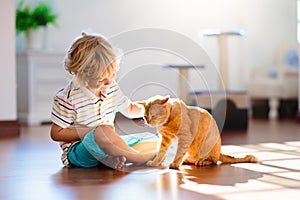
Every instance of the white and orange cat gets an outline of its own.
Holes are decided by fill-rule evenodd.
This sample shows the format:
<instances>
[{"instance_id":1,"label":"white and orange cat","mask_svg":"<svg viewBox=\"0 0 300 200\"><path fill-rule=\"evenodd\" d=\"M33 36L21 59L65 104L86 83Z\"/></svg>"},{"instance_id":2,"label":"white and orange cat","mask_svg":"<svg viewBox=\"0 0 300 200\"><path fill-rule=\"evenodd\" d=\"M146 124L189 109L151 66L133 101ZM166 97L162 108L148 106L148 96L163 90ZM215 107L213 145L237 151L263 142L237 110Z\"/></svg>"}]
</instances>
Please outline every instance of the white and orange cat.
<instances>
[{"instance_id":1,"label":"white and orange cat","mask_svg":"<svg viewBox=\"0 0 300 200\"><path fill-rule=\"evenodd\" d=\"M144 120L146 121L149 126L156 127L161 136L161 140L158 153L154 159L147 162L147 166L160 166L165 159L167 151L173 141L177 136L178 142L177 152L174 159L169 167L177 169L184 163L192 164L202 166L217 164L218 160L222 163L257 162L257 158L252 155L248 155L241 158L237 158L227 155L221 153L221 139L219 130L215 120L209 112L202 108L185 105L183 101L167 97L156 96L144 101L138 102L144 106L145 110Z\"/></svg>"}]
</instances>

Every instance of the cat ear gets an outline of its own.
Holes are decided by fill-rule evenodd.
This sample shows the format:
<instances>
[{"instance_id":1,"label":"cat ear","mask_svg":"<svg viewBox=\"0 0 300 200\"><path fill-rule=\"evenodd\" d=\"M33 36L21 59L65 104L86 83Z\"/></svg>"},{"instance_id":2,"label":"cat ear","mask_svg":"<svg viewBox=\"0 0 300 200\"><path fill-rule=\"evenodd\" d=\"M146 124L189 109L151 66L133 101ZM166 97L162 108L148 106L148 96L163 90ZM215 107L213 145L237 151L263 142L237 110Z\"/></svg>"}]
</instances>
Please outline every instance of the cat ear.
<instances>
[{"instance_id":1,"label":"cat ear","mask_svg":"<svg viewBox=\"0 0 300 200\"><path fill-rule=\"evenodd\" d=\"M168 96L166 96L162 99L161 103L162 105L166 103L167 103L170 98L169 94Z\"/></svg>"},{"instance_id":2,"label":"cat ear","mask_svg":"<svg viewBox=\"0 0 300 200\"><path fill-rule=\"evenodd\" d=\"M141 105L145 108L147 103L144 101L136 101L136 103Z\"/></svg>"}]
</instances>

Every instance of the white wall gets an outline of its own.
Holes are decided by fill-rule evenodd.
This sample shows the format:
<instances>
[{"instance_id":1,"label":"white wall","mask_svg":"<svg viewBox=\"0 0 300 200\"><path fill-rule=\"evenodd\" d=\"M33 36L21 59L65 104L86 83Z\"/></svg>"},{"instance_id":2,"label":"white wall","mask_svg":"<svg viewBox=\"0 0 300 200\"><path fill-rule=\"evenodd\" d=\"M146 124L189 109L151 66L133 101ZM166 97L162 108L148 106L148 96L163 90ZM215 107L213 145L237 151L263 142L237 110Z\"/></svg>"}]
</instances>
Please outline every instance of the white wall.
<instances>
[{"instance_id":1,"label":"white wall","mask_svg":"<svg viewBox=\"0 0 300 200\"><path fill-rule=\"evenodd\" d=\"M137 35L129 40L120 42L119 48L130 49L131 45L141 40L145 41L152 40L151 45L160 47L172 43L169 50L185 49L184 55L192 54L193 48L189 51L186 41L195 44L204 49L211 59L211 63L204 52L200 53L196 64L205 64L207 69L193 72L190 85L192 89L217 89L218 83L217 67L218 61L218 46L215 38L199 37L198 32L207 29L244 29L246 34L244 37L233 37L229 39L229 84L231 89L243 89L245 83L248 79L251 68L255 66L276 66L276 57L278 49L283 45L296 44L296 0L173 0L154 0L150 1L142 0L112 0L108 1L100 0L68 0L60 1L50 0L60 15L59 22L60 28L48 27L47 49L62 51L66 50L73 39L83 30L89 29L102 34L109 38L114 38L121 34L130 32ZM128 54L124 59L119 76L125 78L122 84L123 90L135 98L147 97L151 94L151 90L145 86L146 92L142 92L140 87L143 82L150 83L151 81L157 83L152 89L156 87L161 88L153 92L177 94L177 71L162 69L161 65L167 63L187 63L179 56L175 56L165 52L154 50L148 50L144 49ZM170 37L162 34L151 38L151 31L156 33L157 29L169 30ZM144 34L140 35L134 30L143 28L156 28ZM22 50L22 44L18 44L18 48ZM143 79L143 74L147 74ZM136 93L132 94L133 89Z\"/></svg>"},{"instance_id":2,"label":"white wall","mask_svg":"<svg viewBox=\"0 0 300 200\"><path fill-rule=\"evenodd\" d=\"M0 62L1 60L0 69L1 72L0 85L1 98L0 103L0 121L9 121L17 119L16 108L16 79L15 44L15 12L15 5L14 1L10 1L0 0Z\"/></svg>"}]
</instances>

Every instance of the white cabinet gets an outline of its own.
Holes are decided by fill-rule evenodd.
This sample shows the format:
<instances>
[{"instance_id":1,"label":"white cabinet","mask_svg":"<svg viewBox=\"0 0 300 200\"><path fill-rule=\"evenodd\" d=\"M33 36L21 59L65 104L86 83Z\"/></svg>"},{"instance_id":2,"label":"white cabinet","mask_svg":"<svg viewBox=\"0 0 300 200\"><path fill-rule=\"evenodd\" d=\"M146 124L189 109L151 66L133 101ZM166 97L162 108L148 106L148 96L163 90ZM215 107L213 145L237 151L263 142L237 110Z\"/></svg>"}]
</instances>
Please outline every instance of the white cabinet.
<instances>
[{"instance_id":1,"label":"white cabinet","mask_svg":"<svg viewBox=\"0 0 300 200\"><path fill-rule=\"evenodd\" d=\"M50 122L52 103L52 99L56 92L66 85L70 78L63 65L64 57L64 53L37 51L28 51L17 54L17 101L18 119L23 124L35 125Z\"/></svg>"}]
</instances>

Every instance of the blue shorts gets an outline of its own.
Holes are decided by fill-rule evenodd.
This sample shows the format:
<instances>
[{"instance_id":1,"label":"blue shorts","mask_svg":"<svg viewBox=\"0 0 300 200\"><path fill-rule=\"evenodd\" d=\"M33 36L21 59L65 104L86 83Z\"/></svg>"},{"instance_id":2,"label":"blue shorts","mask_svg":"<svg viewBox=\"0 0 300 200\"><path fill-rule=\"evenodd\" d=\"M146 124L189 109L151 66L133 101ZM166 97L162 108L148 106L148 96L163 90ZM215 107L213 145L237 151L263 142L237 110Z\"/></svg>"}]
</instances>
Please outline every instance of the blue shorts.
<instances>
[{"instance_id":1,"label":"blue shorts","mask_svg":"<svg viewBox=\"0 0 300 200\"><path fill-rule=\"evenodd\" d=\"M68 153L68 159L71 165L73 165L81 167L94 167L100 164L102 159L108 156L98 145L95 140L94 135L94 133L95 129L94 129L86 135L83 139L83 140L77 143L72 146ZM126 142L128 146L132 146L144 140L144 141L148 140L150 136L148 134L147 138L142 139L144 137L140 134L134 134L130 135L125 135L120 137ZM157 137L152 134L151 134L153 138Z\"/></svg>"}]
</instances>

